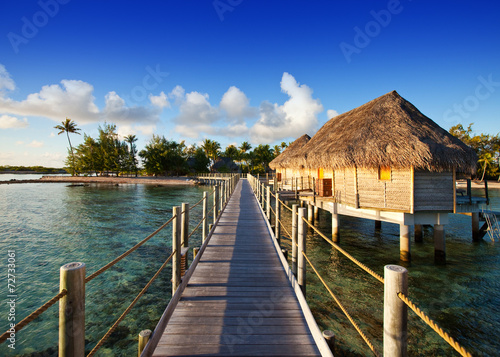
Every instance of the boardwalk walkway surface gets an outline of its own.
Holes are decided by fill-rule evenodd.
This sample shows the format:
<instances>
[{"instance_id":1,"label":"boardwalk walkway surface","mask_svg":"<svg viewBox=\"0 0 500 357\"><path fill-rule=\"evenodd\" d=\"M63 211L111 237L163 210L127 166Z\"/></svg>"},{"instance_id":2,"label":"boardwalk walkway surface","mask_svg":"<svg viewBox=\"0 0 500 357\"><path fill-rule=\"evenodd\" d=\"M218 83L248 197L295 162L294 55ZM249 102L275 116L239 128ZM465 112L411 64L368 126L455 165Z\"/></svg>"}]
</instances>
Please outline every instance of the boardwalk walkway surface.
<instances>
[{"instance_id":1,"label":"boardwalk walkway surface","mask_svg":"<svg viewBox=\"0 0 500 357\"><path fill-rule=\"evenodd\" d=\"M196 268L152 356L176 356L209 355L232 356L320 356L297 299L279 259L264 218L247 180L240 180L214 231L213 235Z\"/></svg>"}]
</instances>

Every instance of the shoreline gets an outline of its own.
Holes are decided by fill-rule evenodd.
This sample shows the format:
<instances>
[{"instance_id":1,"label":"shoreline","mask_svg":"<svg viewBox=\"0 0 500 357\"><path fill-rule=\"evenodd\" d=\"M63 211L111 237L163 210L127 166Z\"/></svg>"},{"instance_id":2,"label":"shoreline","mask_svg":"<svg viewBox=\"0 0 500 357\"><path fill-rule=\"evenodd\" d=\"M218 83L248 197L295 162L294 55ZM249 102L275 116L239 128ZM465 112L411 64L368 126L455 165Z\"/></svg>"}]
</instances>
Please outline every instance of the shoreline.
<instances>
[{"instance_id":1,"label":"shoreline","mask_svg":"<svg viewBox=\"0 0 500 357\"><path fill-rule=\"evenodd\" d=\"M43 176L41 179L27 180L0 181L0 184L11 184L34 183L79 183L88 184L92 183L109 184L140 184L165 185L195 185L199 182L196 179L187 177L131 177L95 177L63 176Z\"/></svg>"}]
</instances>

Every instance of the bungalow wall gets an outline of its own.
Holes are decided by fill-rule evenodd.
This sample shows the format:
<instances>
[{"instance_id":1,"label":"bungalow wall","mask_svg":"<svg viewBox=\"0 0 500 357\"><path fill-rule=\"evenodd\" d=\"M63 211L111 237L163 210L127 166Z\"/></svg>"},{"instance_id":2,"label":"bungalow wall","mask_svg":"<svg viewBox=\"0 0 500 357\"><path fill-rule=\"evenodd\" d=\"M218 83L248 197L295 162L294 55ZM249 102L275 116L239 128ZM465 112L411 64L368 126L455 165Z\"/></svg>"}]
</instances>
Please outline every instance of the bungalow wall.
<instances>
[{"instance_id":1,"label":"bungalow wall","mask_svg":"<svg viewBox=\"0 0 500 357\"><path fill-rule=\"evenodd\" d=\"M452 172L444 172L440 173L436 172L420 171L415 171L414 176L414 211L453 211L454 207L455 184L454 177Z\"/></svg>"}]
</instances>

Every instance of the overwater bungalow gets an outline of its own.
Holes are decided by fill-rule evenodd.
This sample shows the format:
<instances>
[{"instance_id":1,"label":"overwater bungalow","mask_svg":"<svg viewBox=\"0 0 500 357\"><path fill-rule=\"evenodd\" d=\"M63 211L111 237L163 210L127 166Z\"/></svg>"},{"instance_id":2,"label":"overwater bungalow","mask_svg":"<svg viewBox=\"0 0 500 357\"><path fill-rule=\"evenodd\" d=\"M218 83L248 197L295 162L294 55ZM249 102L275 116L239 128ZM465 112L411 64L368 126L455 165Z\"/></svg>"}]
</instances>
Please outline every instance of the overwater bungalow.
<instances>
[{"instance_id":1,"label":"overwater bungalow","mask_svg":"<svg viewBox=\"0 0 500 357\"><path fill-rule=\"evenodd\" d=\"M382 221L400 224L401 260L410 260L409 226L415 226L416 240L421 239L421 225L434 225L435 256L437 261L445 261L445 240L444 227L448 222L448 213L454 213L456 200L456 173L472 174L476 171L477 156L473 150L434 122L396 92L392 91L361 106L331 119L303 146L282 158L278 157L270 166L279 174L285 175L290 171L313 177L323 186L331 189L319 190L320 197L309 197L310 204L332 212L332 237L338 240L339 214L375 220L378 224Z\"/></svg>"},{"instance_id":2,"label":"overwater bungalow","mask_svg":"<svg viewBox=\"0 0 500 357\"><path fill-rule=\"evenodd\" d=\"M274 159L273 159L269 165L272 169L277 170L278 181L283 182L288 178L300 177L303 176L303 169L290 166L289 162L291 157L306 144L308 143L311 138L309 135L305 134L292 143L279 155Z\"/></svg>"}]
</instances>

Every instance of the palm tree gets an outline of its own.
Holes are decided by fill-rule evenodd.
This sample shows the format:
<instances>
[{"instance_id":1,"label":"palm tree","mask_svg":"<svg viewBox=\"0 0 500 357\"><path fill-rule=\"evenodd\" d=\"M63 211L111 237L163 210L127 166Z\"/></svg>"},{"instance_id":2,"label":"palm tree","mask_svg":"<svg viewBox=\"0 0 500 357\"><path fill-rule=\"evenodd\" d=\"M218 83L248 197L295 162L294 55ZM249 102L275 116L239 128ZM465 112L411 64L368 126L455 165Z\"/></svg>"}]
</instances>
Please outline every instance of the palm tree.
<instances>
[{"instance_id":1,"label":"palm tree","mask_svg":"<svg viewBox=\"0 0 500 357\"><path fill-rule=\"evenodd\" d=\"M245 162L248 167L248 156L247 152L252 148L251 144L245 141L239 147L241 154L241 160Z\"/></svg>"},{"instance_id":2,"label":"palm tree","mask_svg":"<svg viewBox=\"0 0 500 357\"><path fill-rule=\"evenodd\" d=\"M493 158L491 154L487 152L480 155L480 159L478 160L478 164L484 163L482 176L481 181L485 180L484 179L487 166L489 165L493 162Z\"/></svg>"},{"instance_id":3,"label":"palm tree","mask_svg":"<svg viewBox=\"0 0 500 357\"><path fill-rule=\"evenodd\" d=\"M137 170L135 154L135 148L136 148L134 144L138 139L137 139L136 135L127 135L129 136L125 136L124 140L129 144L130 144L130 163L133 165L131 165L134 170L136 176L137 178Z\"/></svg>"},{"instance_id":4,"label":"palm tree","mask_svg":"<svg viewBox=\"0 0 500 357\"><path fill-rule=\"evenodd\" d=\"M80 130L72 119L66 118L66 120L62 122L62 125L58 125L53 128L60 130L58 134L59 135L65 132L66 132L71 152L72 156L72 167L73 173L72 171L72 176L74 176L75 172L75 166L74 155L72 145L70 140L69 133L74 133L79 135L81 134L77 132L80 131Z\"/></svg>"},{"instance_id":5,"label":"palm tree","mask_svg":"<svg viewBox=\"0 0 500 357\"><path fill-rule=\"evenodd\" d=\"M211 170L215 162L219 156L221 147L219 143L213 140L209 139L205 139L202 144L201 147L205 152L207 156L211 161Z\"/></svg>"}]
</instances>

